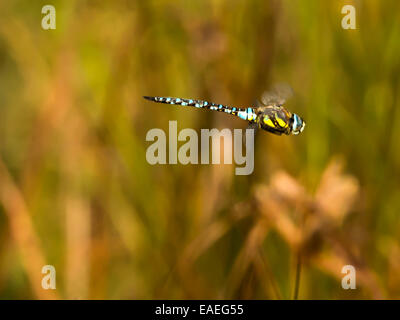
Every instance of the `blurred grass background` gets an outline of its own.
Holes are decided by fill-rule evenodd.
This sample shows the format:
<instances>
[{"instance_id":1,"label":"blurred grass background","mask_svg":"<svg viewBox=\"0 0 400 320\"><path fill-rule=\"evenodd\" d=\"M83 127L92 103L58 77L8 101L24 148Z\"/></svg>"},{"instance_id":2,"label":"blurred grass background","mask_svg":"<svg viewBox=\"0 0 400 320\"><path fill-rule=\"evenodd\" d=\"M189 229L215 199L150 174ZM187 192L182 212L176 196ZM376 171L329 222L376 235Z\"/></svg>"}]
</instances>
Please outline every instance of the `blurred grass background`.
<instances>
[{"instance_id":1,"label":"blurred grass background","mask_svg":"<svg viewBox=\"0 0 400 320\"><path fill-rule=\"evenodd\" d=\"M139 1L50 1L56 8L57 29L46 31L41 28L41 9L48 1L0 1L0 299L74 299L223 298L288 299L293 297L298 257L302 257L299 299L400 298L400 226L398 216L400 209L400 150L396 139L400 136L400 3L396 1L243 0ZM262 132L257 136L254 173L249 176L234 176L234 165L149 165L146 161L146 132L154 127L168 131L168 120L178 120L178 128L246 128L246 122L222 114L150 103L142 99L143 95L171 96L202 99L230 105L249 106L268 87L282 81L290 84L297 94L286 106L306 119L307 125L301 136L281 137ZM41 269L44 264L54 265L57 272L57 290L43 290ZM343 290L341 268L347 264L355 265L357 272L357 290ZM343 30L341 9L346 3L356 6L357 30Z\"/></svg>"}]
</instances>

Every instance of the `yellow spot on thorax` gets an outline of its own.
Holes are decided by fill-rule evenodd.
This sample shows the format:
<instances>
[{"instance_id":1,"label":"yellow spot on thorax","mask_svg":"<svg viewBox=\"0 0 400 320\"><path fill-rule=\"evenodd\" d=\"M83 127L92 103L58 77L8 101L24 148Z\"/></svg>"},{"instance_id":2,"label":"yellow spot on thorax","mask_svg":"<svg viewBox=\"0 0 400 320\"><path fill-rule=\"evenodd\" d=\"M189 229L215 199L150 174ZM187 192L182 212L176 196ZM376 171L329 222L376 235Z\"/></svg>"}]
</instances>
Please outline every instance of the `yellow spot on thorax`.
<instances>
[{"instance_id":1,"label":"yellow spot on thorax","mask_svg":"<svg viewBox=\"0 0 400 320\"><path fill-rule=\"evenodd\" d=\"M285 121L280 118L275 114L275 118L277 121L280 127L285 128L289 125L285 122Z\"/></svg>"},{"instance_id":2,"label":"yellow spot on thorax","mask_svg":"<svg viewBox=\"0 0 400 320\"><path fill-rule=\"evenodd\" d=\"M271 119L268 117L264 117L263 122L267 125L273 128L275 128L275 126Z\"/></svg>"}]
</instances>

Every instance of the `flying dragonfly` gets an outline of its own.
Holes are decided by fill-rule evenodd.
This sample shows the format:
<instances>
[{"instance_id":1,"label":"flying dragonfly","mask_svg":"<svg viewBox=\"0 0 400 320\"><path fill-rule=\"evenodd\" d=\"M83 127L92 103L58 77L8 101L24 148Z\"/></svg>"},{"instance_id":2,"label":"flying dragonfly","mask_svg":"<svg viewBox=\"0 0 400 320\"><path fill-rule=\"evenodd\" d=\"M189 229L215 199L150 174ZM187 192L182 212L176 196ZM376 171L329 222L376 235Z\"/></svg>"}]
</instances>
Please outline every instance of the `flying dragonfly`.
<instances>
[{"instance_id":1,"label":"flying dragonfly","mask_svg":"<svg viewBox=\"0 0 400 320\"><path fill-rule=\"evenodd\" d=\"M272 90L264 92L261 97L260 101L257 101L254 107L241 108L208 102L209 101L168 97L160 97L144 96L145 99L159 103L183 106L188 106L222 112L236 116L249 122L249 128L256 129L260 128L277 135L287 134L286 135L292 134L296 135L302 132L305 126L305 122L300 116L287 110L283 105L286 101L293 93L292 89L286 85L277 85Z\"/></svg>"}]
</instances>

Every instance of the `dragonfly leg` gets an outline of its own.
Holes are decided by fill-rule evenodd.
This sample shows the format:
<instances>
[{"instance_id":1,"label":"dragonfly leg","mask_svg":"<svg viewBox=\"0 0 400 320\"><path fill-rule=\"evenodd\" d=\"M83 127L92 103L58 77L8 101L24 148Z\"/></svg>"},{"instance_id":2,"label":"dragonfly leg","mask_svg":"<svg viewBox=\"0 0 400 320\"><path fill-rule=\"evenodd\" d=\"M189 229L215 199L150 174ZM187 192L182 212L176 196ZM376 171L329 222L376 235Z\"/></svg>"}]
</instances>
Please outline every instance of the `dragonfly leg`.
<instances>
[{"instance_id":1,"label":"dragonfly leg","mask_svg":"<svg viewBox=\"0 0 400 320\"><path fill-rule=\"evenodd\" d=\"M242 137L243 144L246 145L246 133L247 129L253 130L253 132L254 138L258 130L259 126L257 122L249 122L249 124L246 129L245 133Z\"/></svg>"}]
</instances>

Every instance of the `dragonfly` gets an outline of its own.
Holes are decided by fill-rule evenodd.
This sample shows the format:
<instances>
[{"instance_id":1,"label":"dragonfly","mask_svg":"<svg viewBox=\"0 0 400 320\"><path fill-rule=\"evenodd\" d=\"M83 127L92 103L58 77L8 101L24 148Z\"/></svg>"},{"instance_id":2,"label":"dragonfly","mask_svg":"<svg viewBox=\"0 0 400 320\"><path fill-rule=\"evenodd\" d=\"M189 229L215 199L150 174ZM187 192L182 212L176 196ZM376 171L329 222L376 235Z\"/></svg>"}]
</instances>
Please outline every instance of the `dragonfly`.
<instances>
[{"instance_id":1,"label":"dragonfly","mask_svg":"<svg viewBox=\"0 0 400 320\"><path fill-rule=\"evenodd\" d=\"M207 109L214 111L223 112L240 118L249 122L249 128L256 130L260 128L268 132L278 135L284 134L288 135L292 134L297 135L303 131L306 123L300 116L287 110L283 105L287 99L293 95L293 91L289 85L277 85L270 90L263 93L259 101L257 101L253 107L239 108L210 102L203 100L188 99L169 97L143 96L144 98L153 102Z\"/></svg>"}]
</instances>

